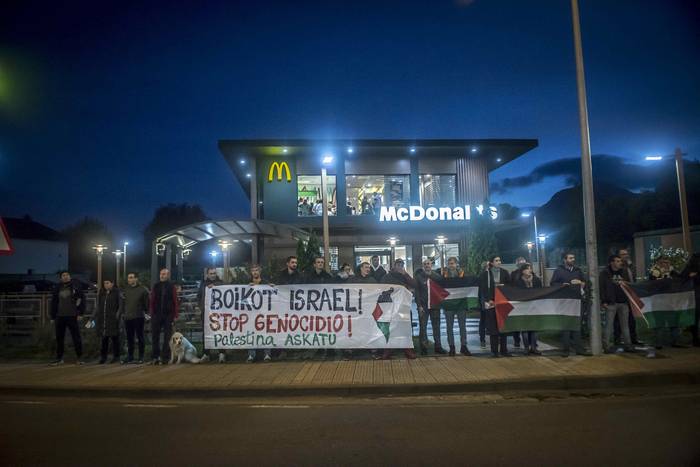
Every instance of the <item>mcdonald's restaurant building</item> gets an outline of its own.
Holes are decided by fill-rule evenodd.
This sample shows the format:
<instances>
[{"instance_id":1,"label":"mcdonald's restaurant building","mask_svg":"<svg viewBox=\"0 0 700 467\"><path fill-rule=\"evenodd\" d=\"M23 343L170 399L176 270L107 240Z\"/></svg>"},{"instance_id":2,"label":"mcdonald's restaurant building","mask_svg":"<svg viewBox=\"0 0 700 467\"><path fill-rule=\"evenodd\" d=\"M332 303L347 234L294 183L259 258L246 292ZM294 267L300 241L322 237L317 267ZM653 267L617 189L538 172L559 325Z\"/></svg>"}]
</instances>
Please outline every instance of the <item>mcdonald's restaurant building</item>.
<instances>
[{"instance_id":1,"label":"mcdonald's restaurant building","mask_svg":"<svg viewBox=\"0 0 700 467\"><path fill-rule=\"evenodd\" d=\"M498 217L497 209L489 204L489 173L536 147L538 143L535 139L441 140L395 140L370 139L341 141L297 140L219 140L220 150L249 199L252 220L269 221L315 232L321 238L324 190L328 214L331 269L336 270L345 262L354 266L376 254L384 265L393 258L404 258L409 272L420 266L421 259L427 257L440 257L459 256L471 221L477 216ZM253 261L263 261L295 254L296 244L292 238L269 235L257 238L253 243Z\"/></svg>"}]
</instances>

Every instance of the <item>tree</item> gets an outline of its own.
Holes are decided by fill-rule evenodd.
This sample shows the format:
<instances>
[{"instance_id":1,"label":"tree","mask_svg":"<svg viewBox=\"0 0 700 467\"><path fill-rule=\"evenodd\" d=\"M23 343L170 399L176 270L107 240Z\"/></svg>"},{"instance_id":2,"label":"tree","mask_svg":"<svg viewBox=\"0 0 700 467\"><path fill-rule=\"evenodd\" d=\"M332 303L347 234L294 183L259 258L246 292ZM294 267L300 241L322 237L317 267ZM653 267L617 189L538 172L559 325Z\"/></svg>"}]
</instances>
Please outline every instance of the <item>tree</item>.
<instances>
[{"instance_id":1,"label":"tree","mask_svg":"<svg viewBox=\"0 0 700 467\"><path fill-rule=\"evenodd\" d=\"M152 219L146 227L144 231L144 250L146 258L150 258L151 245L154 240L167 232L183 226L207 220L208 218L200 205L191 205L186 203L180 204L171 203L157 208Z\"/></svg>"},{"instance_id":2,"label":"tree","mask_svg":"<svg viewBox=\"0 0 700 467\"><path fill-rule=\"evenodd\" d=\"M111 252L116 246L114 243L113 235L105 225L100 221L93 218L86 217L73 225L68 227L61 232L68 239L69 249L69 270L76 272L85 273L89 272L96 280L96 255L92 247L97 244L101 244L108 247L103 256L103 267L106 271L108 261L112 258Z\"/></svg>"},{"instance_id":3,"label":"tree","mask_svg":"<svg viewBox=\"0 0 700 467\"><path fill-rule=\"evenodd\" d=\"M466 250L462 255L461 262L464 266L465 271L469 274L474 275L479 275L482 269L481 267L483 262L488 260L493 256L497 254L497 243L494 231L493 221L489 218L479 216L473 219L473 224L466 234Z\"/></svg>"},{"instance_id":4,"label":"tree","mask_svg":"<svg viewBox=\"0 0 700 467\"><path fill-rule=\"evenodd\" d=\"M298 270L304 272L310 270L313 265L314 259L320 255L320 249L321 249L318 237L312 232L309 237L308 241L305 242L299 239L297 244L297 248Z\"/></svg>"}]
</instances>

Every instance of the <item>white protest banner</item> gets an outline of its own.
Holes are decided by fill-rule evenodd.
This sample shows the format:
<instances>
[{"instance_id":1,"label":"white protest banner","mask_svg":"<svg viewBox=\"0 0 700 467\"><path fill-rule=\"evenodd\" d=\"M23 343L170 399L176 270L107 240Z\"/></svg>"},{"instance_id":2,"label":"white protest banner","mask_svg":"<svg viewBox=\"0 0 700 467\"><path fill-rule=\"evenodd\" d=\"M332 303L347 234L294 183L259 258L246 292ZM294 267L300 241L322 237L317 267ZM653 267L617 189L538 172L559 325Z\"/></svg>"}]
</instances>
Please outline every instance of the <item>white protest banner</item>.
<instances>
[{"instance_id":1,"label":"white protest banner","mask_svg":"<svg viewBox=\"0 0 700 467\"><path fill-rule=\"evenodd\" d=\"M204 325L204 349L249 349L278 348L282 349L329 348L364 348L368 349L389 348L413 348L410 314L412 295L404 286L388 284L320 284L316 285L253 286L243 285L216 286L206 289Z\"/></svg>"}]
</instances>

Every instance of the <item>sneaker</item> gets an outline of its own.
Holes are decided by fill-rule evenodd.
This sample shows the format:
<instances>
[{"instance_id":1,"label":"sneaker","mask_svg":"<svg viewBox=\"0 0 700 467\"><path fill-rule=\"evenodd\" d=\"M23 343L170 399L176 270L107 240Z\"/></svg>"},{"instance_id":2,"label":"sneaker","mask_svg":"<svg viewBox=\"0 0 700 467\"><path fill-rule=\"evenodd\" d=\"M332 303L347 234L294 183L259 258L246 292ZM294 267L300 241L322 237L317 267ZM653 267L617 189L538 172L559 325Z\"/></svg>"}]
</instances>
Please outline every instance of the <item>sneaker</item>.
<instances>
[{"instance_id":1,"label":"sneaker","mask_svg":"<svg viewBox=\"0 0 700 467\"><path fill-rule=\"evenodd\" d=\"M264 357L263 361L266 362L270 362L271 360L271 356L268 354L267 353Z\"/></svg>"},{"instance_id":2,"label":"sneaker","mask_svg":"<svg viewBox=\"0 0 700 467\"><path fill-rule=\"evenodd\" d=\"M625 348L619 347L617 347L614 351L614 353L620 354L625 352Z\"/></svg>"},{"instance_id":3,"label":"sneaker","mask_svg":"<svg viewBox=\"0 0 700 467\"><path fill-rule=\"evenodd\" d=\"M226 357L224 353L219 353L218 358L218 363L225 363L226 359Z\"/></svg>"},{"instance_id":4,"label":"sneaker","mask_svg":"<svg viewBox=\"0 0 700 467\"><path fill-rule=\"evenodd\" d=\"M450 356L454 356L456 355L455 348L454 346L450 346L449 355Z\"/></svg>"},{"instance_id":5,"label":"sneaker","mask_svg":"<svg viewBox=\"0 0 700 467\"><path fill-rule=\"evenodd\" d=\"M634 339L633 341L632 339L632 344L638 346L644 346L645 344L644 342L636 339Z\"/></svg>"},{"instance_id":6,"label":"sneaker","mask_svg":"<svg viewBox=\"0 0 700 467\"><path fill-rule=\"evenodd\" d=\"M62 359L58 359L53 361L48 365L51 366L59 366L64 364L64 360Z\"/></svg>"},{"instance_id":7,"label":"sneaker","mask_svg":"<svg viewBox=\"0 0 700 467\"><path fill-rule=\"evenodd\" d=\"M460 354L461 354L464 356L469 356L473 355L471 353L466 346L462 346L460 350Z\"/></svg>"},{"instance_id":8,"label":"sneaker","mask_svg":"<svg viewBox=\"0 0 700 467\"><path fill-rule=\"evenodd\" d=\"M543 353L539 351L534 349L530 349L532 350L529 350L528 354L532 355L541 356L542 354Z\"/></svg>"},{"instance_id":9,"label":"sneaker","mask_svg":"<svg viewBox=\"0 0 700 467\"><path fill-rule=\"evenodd\" d=\"M143 359L139 359L134 361L131 363L140 365L144 364L144 360Z\"/></svg>"},{"instance_id":10,"label":"sneaker","mask_svg":"<svg viewBox=\"0 0 700 467\"><path fill-rule=\"evenodd\" d=\"M483 350L484 349L486 348L486 344L485 340L481 340L480 342L480 346Z\"/></svg>"},{"instance_id":11,"label":"sneaker","mask_svg":"<svg viewBox=\"0 0 700 467\"><path fill-rule=\"evenodd\" d=\"M75 364L76 366L80 366L84 365L84 362L80 359L78 359Z\"/></svg>"},{"instance_id":12,"label":"sneaker","mask_svg":"<svg viewBox=\"0 0 700 467\"><path fill-rule=\"evenodd\" d=\"M447 354L447 351L440 346L436 346L434 350L435 355L436 354L440 354L442 355Z\"/></svg>"},{"instance_id":13,"label":"sneaker","mask_svg":"<svg viewBox=\"0 0 700 467\"><path fill-rule=\"evenodd\" d=\"M656 351L653 349L651 349L647 352L646 357L647 358L653 359L656 358Z\"/></svg>"},{"instance_id":14,"label":"sneaker","mask_svg":"<svg viewBox=\"0 0 700 467\"><path fill-rule=\"evenodd\" d=\"M412 349L406 349L404 352L406 358L409 359L416 359L416 354L414 350Z\"/></svg>"},{"instance_id":15,"label":"sneaker","mask_svg":"<svg viewBox=\"0 0 700 467\"><path fill-rule=\"evenodd\" d=\"M249 355L246 360L247 363L253 363L255 359L255 357L251 355Z\"/></svg>"}]
</instances>

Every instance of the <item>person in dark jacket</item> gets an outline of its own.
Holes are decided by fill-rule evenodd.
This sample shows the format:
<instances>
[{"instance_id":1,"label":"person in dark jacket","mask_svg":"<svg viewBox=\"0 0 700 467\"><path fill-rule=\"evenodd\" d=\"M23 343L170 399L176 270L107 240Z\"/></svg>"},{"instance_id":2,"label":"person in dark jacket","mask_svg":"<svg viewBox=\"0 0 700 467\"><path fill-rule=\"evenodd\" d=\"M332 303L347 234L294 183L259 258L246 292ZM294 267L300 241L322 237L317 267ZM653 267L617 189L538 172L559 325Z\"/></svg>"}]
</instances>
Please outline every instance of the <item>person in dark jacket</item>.
<instances>
[{"instance_id":1,"label":"person in dark jacket","mask_svg":"<svg viewBox=\"0 0 700 467\"><path fill-rule=\"evenodd\" d=\"M108 352L111 341L113 357L110 363L116 363L120 361L119 326L123 311L123 298L120 291L115 285L112 279L104 279L102 286L98 294L97 303L94 311L91 317L91 324L101 341L101 350L99 364L106 364Z\"/></svg>"},{"instance_id":2,"label":"person in dark jacket","mask_svg":"<svg viewBox=\"0 0 700 467\"><path fill-rule=\"evenodd\" d=\"M415 294L415 291L417 287L417 282L409 275L405 269L405 264L403 259L399 258L394 261L394 267L382 277L381 283L390 284L402 285ZM416 355L413 348L407 348L403 350L407 359L415 359ZM392 349L385 349L382 356L383 359L391 359Z\"/></svg>"},{"instance_id":3,"label":"person in dark jacket","mask_svg":"<svg viewBox=\"0 0 700 467\"><path fill-rule=\"evenodd\" d=\"M298 260L296 256L289 256L286 260L286 266L283 270L279 272L276 281L277 284L282 285L295 284L299 284L303 283L303 278L298 270Z\"/></svg>"},{"instance_id":4,"label":"person in dark jacket","mask_svg":"<svg viewBox=\"0 0 700 467\"><path fill-rule=\"evenodd\" d=\"M498 286L504 284L499 280L503 280L507 277L510 278L509 273L500 267L500 256L493 256L489 261L486 270L481 273L479 280L479 296L484 310L483 314L486 332L488 332L492 356L496 358L503 356L513 356L508 352L507 345L507 335L498 331L495 303L495 291ZM498 274L498 281L495 276L494 271Z\"/></svg>"},{"instance_id":5,"label":"person in dark jacket","mask_svg":"<svg viewBox=\"0 0 700 467\"><path fill-rule=\"evenodd\" d=\"M352 267L349 263L343 263L335 278L335 282L340 283L345 283L350 281L354 275Z\"/></svg>"},{"instance_id":6,"label":"person in dark jacket","mask_svg":"<svg viewBox=\"0 0 700 467\"><path fill-rule=\"evenodd\" d=\"M371 265L367 262L362 262L359 266L358 273L349 278L347 282L353 284L376 284L377 282L374 277L371 273Z\"/></svg>"},{"instance_id":7,"label":"person in dark jacket","mask_svg":"<svg viewBox=\"0 0 700 467\"><path fill-rule=\"evenodd\" d=\"M169 360L170 356L169 342L172 334L173 324L178 315L179 309L179 304L176 285L170 279L170 271L167 269L162 269L159 274L159 282L154 285L151 292L150 303L150 307L152 342L152 364L158 365ZM162 352L161 349L161 332L163 336Z\"/></svg>"},{"instance_id":8,"label":"person in dark jacket","mask_svg":"<svg viewBox=\"0 0 700 467\"><path fill-rule=\"evenodd\" d=\"M309 284L321 284L332 283L334 282L333 278L325 269L325 259L322 257L317 257L313 259L313 264L311 270L306 272L304 283Z\"/></svg>"},{"instance_id":9,"label":"person in dark jacket","mask_svg":"<svg viewBox=\"0 0 700 467\"><path fill-rule=\"evenodd\" d=\"M419 317L419 329L420 351L422 355L427 355L427 345L428 341L427 330L428 319L430 319L434 344L434 352L437 354L445 354L446 352L441 345L440 320L440 308L429 308L428 303L428 279L439 282L441 278L440 274L433 270L433 261L429 258L425 258L422 263L422 268L414 271L414 278L417 284L416 293L416 300Z\"/></svg>"},{"instance_id":10,"label":"person in dark jacket","mask_svg":"<svg viewBox=\"0 0 700 467\"><path fill-rule=\"evenodd\" d=\"M370 260L371 269L372 274L377 282L380 283L387 272L380 263L380 259L378 255L373 255Z\"/></svg>"},{"instance_id":11,"label":"person in dark jacket","mask_svg":"<svg viewBox=\"0 0 700 467\"><path fill-rule=\"evenodd\" d=\"M466 320L467 308L460 310L442 309L445 317L449 349L449 356L456 356L455 348L454 331L454 319L457 318L460 335L460 354L471 357L471 352L468 350L467 341ZM445 278L460 278L464 277L464 271L459 266L459 260L454 256L447 259L447 267L440 270L440 275Z\"/></svg>"},{"instance_id":12,"label":"person in dark jacket","mask_svg":"<svg viewBox=\"0 0 700 467\"><path fill-rule=\"evenodd\" d=\"M51 321L55 324L56 340L56 360L51 363L51 365L59 365L63 364L65 331L68 329L71 335L77 358L77 364L82 366L82 341L79 326L79 321L85 310L85 295L79 284L71 279L71 274L67 271L59 272L60 282L54 289L52 293L52 297L50 315Z\"/></svg>"},{"instance_id":13,"label":"person in dark jacket","mask_svg":"<svg viewBox=\"0 0 700 467\"><path fill-rule=\"evenodd\" d=\"M633 283L636 279L633 265L630 258L629 251L626 249L620 249L617 253L622 260L622 274L623 278L626 282ZM644 343L638 340L636 329L636 320L633 314L629 313L629 326L631 341L633 345L644 345ZM620 345L621 329L619 324L619 320L616 316L614 326L614 341L615 345Z\"/></svg>"},{"instance_id":14,"label":"person in dark jacket","mask_svg":"<svg viewBox=\"0 0 700 467\"><path fill-rule=\"evenodd\" d=\"M515 263L515 269L512 271L511 276L511 284L515 285L520 275L522 266L527 263L527 261L523 256L516 258Z\"/></svg>"},{"instance_id":15,"label":"person in dark jacket","mask_svg":"<svg viewBox=\"0 0 700 467\"><path fill-rule=\"evenodd\" d=\"M127 277L127 285L122 291L124 299L124 319L127 338L127 358L124 363L134 363L134 348L135 340L138 340L138 355L136 363L142 364L145 356L144 326L149 307L149 293L148 289L139 283L138 275L132 271Z\"/></svg>"},{"instance_id":16,"label":"person in dark jacket","mask_svg":"<svg viewBox=\"0 0 700 467\"><path fill-rule=\"evenodd\" d=\"M570 252L565 252L562 256L563 264L559 265L553 274L550 284L551 287L560 286L566 286L573 287L582 292L585 290L585 279L582 270L575 265L575 255ZM569 357L572 342L575 351L577 355L590 355L584 348L581 339L581 331L562 331L562 357Z\"/></svg>"},{"instance_id":17,"label":"person in dark jacket","mask_svg":"<svg viewBox=\"0 0 700 467\"><path fill-rule=\"evenodd\" d=\"M606 314L606 324L604 330L603 346L606 352L612 352L616 349L611 344L611 339L613 332L615 317L617 316L620 323L623 340L623 345L626 350L631 350L632 346L628 324L630 312L627 297L619 284L624 280L622 268L622 259L617 255L611 255L608 259L608 267L600 272L599 279L601 308Z\"/></svg>"},{"instance_id":18,"label":"person in dark jacket","mask_svg":"<svg viewBox=\"0 0 700 467\"><path fill-rule=\"evenodd\" d=\"M700 253L694 253L682 273L681 272L681 277L686 280L692 280L694 286L695 304L696 302L694 324L691 328L692 339L693 346L700 347L699 327L700 319Z\"/></svg>"},{"instance_id":19,"label":"person in dark jacket","mask_svg":"<svg viewBox=\"0 0 700 467\"><path fill-rule=\"evenodd\" d=\"M517 277L513 285L522 288L542 288L542 280L534 274L531 263L524 263L519 266ZM523 331L522 333L524 344L524 350L526 354L541 355L541 353L537 349L537 333L534 331Z\"/></svg>"},{"instance_id":20,"label":"person in dark jacket","mask_svg":"<svg viewBox=\"0 0 700 467\"><path fill-rule=\"evenodd\" d=\"M217 274L216 268L210 267L206 269L204 281L202 280L199 287L197 296L200 308L202 312L202 323L205 323L205 306L206 290L215 286L219 286L224 284ZM225 363L226 357L224 350L218 350L218 363ZM214 357L213 356L210 351L210 357Z\"/></svg>"}]
</instances>

